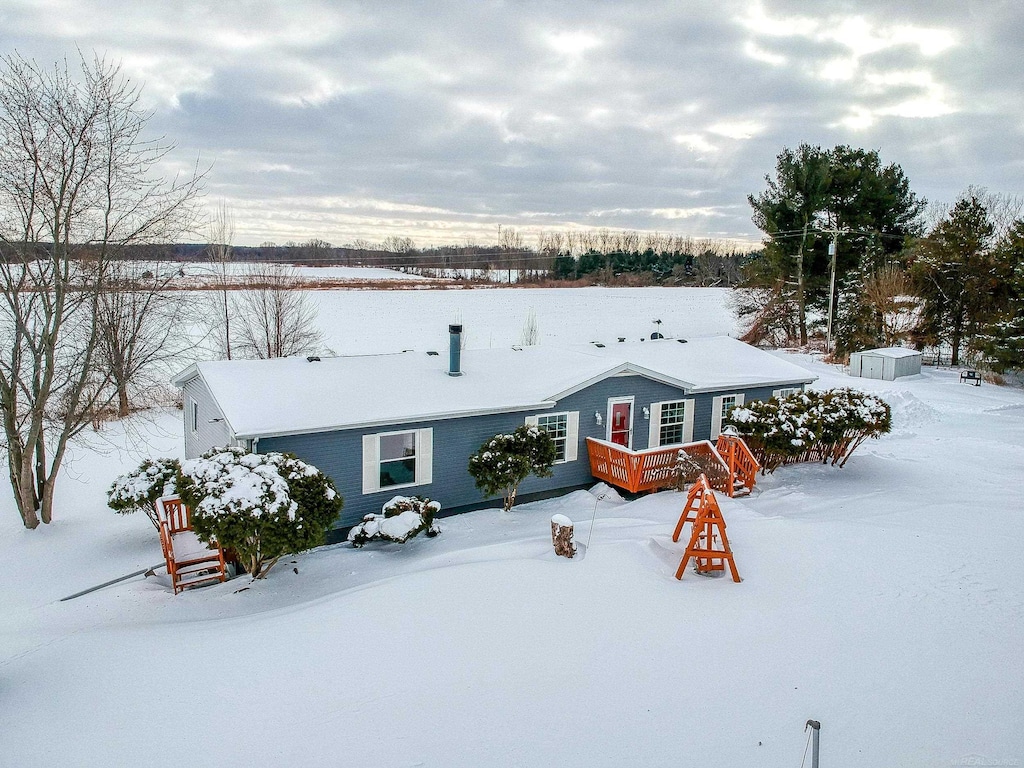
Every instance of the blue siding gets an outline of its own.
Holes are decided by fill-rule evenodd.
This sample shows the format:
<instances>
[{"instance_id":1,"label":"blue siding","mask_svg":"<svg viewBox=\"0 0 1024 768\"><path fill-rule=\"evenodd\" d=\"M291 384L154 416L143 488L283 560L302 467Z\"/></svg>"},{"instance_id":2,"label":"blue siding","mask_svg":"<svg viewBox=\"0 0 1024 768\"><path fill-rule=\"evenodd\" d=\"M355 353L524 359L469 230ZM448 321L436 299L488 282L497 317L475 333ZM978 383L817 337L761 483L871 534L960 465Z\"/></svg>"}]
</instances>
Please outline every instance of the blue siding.
<instances>
[{"instance_id":1,"label":"blue siding","mask_svg":"<svg viewBox=\"0 0 1024 768\"><path fill-rule=\"evenodd\" d=\"M258 452L277 451L292 452L331 476L344 498L344 509L336 527L348 527L360 521L365 514L380 511L382 504L397 494L419 494L439 501L448 512L479 504L484 499L467 470L469 456L487 439L498 433L512 431L535 412L523 412L410 423L394 427L336 431L260 439ZM585 437L606 438L607 423L597 424L595 411L606 421L608 398L634 396L634 450L648 447L649 421L644 418L642 409L655 402L688 397L683 390L636 375L611 377L564 398L548 412L579 411L579 441L576 461L555 465L552 478L527 478L519 490L523 495L581 486L591 482ZM431 484L362 494L362 439L364 434L429 427L433 429L433 475ZM709 439L713 393L695 395L694 440ZM771 397L771 387L743 390L746 400Z\"/></svg>"}]
</instances>

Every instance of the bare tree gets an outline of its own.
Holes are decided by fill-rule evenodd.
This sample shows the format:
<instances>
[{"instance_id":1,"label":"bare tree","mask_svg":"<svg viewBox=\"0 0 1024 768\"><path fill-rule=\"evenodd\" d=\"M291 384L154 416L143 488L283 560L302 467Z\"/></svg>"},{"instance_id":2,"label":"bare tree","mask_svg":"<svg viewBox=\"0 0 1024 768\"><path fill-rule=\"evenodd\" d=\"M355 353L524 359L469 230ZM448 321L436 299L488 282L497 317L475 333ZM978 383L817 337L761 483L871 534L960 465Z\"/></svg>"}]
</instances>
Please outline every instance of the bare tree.
<instances>
[{"instance_id":1,"label":"bare tree","mask_svg":"<svg viewBox=\"0 0 1024 768\"><path fill-rule=\"evenodd\" d=\"M238 351L248 356L262 359L283 357L316 351L322 338L316 326L316 310L302 290L295 270L285 265L275 264L255 265L247 275L247 288L242 292L238 302L239 314L236 325L238 329Z\"/></svg>"},{"instance_id":2,"label":"bare tree","mask_svg":"<svg viewBox=\"0 0 1024 768\"><path fill-rule=\"evenodd\" d=\"M180 351L185 338L180 331L185 307L185 293L167 289L174 276L173 270L158 263L143 263L131 261L110 261L97 306L100 331L99 362L109 374L116 396L116 413L121 419L129 414L134 403L146 397L148 403L154 400L149 396L162 382L163 372L159 364L172 361Z\"/></svg>"},{"instance_id":3,"label":"bare tree","mask_svg":"<svg viewBox=\"0 0 1024 768\"><path fill-rule=\"evenodd\" d=\"M229 287L231 277L229 264L232 258L233 242L235 231L234 217L226 202L222 201L217 207L209 224L209 235L210 243L208 250L219 279L220 287L217 295L218 307L217 314L223 335L218 334L226 359L232 359L231 334L231 316L232 312Z\"/></svg>"},{"instance_id":4,"label":"bare tree","mask_svg":"<svg viewBox=\"0 0 1024 768\"><path fill-rule=\"evenodd\" d=\"M913 294L913 287L911 277L898 267L890 265L881 268L872 274L863 284L864 302L873 309L876 315L882 341L885 346L896 346L902 341L908 339L919 321L918 312L919 302Z\"/></svg>"},{"instance_id":5,"label":"bare tree","mask_svg":"<svg viewBox=\"0 0 1024 768\"><path fill-rule=\"evenodd\" d=\"M520 343L524 346L536 346L539 342L539 326L535 310L530 307L521 332Z\"/></svg>"},{"instance_id":6,"label":"bare tree","mask_svg":"<svg viewBox=\"0 0 1024 768\"><path fill-rule=\"evenodd\" d=\"M200 173L168 183L151 173L172 147L162 140L148 140L142 136L150 115L139 107L139 90L114 66L99 58L81 61L81 78L74 78L66 62L46 70L14 53L0 60L0 284L0 394L11 484L23 524L31 529L52 520L54 488L69 441L90 423L93 413L114 400L110 374L102 364L99 304L108 278L110 253L126 244L168 240L189 228L194 211L193 203L202 186Z\"/></svg>"}]
</instances>

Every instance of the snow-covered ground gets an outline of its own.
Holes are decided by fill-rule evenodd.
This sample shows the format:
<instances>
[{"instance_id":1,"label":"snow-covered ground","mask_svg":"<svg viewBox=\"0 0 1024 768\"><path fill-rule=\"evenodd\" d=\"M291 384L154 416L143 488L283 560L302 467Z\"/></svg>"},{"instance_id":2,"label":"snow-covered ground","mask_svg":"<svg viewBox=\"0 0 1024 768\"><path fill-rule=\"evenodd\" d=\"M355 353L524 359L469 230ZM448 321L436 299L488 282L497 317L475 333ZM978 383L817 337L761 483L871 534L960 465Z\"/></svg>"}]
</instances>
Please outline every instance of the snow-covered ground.
<instances>
[{"instance_id":1,"label":"snow-covered ground","mask_svg":"<svg viewBox=\"0 0 1024 768\"><path fill-rule=\"evenodd\" d=\"M365 267L284 265L288 270L305 281L311 283L352 283L402 281L429 283L432 279L387 268ZM170 270L179 271L183 273L173 279L172 284L182 287L205 286L219 279L222 274L240 282L254 271L268 268L269 263L261 262L238 261L229 262L222 266L218 263L198 262L165 262L160 265L163 271Z\"/></svg>"},{"instance_id":2,"label":"snow-covered ground","mask_svg":"<svg viewBox=\"0 0 1024 768\"><path fill-rule=\"evenodd\" d=\"M742 582L674 573L684 545L670 540L683 498L669 491L626 502L605 486L501 513L497 508L441 520L442 536L396 545L326 547L282 562L265 582L239 580L174 596L163 580L138 578L65 603L59 597L160 561L157 535L142 516L119 517L105 507L105 491L113 477L138 463L142 454L175 455L181 451L177 412L109 426L78 447L59 490L58 518L43 530L23 531L6 490L0 504L0 765L342 764L348 766L798 766L805 746L804 721L821 720L822 765L865 766L1020 765L1024 760L1024 562L1019 554L1024 540L1024 394L1019 389L961 386L955 372L932 370L894 383L853 379L806 356L788 356L820 377L819 386L857 385L884 396L894 406L894 432L862 447L842 470L818 465L791 466L761 480L752 497L721 501ZM534 301L544 340L589 341L591 333L641 333L659 316L674 336L732 331L720 291L694 296L633 290L625 300L590 288ZM420 306L419 293L395 292L367 318L361 292L341 292L320 319L356 352L385 327L410 346L434 343L434 324L452 320L444 299ZM456 309L479 340L488 324L509 344L527 304L486 303L528 291L467 291ZM553 557L548 520L554 513L569 516L586 551L572 562Z\"/></svg>"}]
</instances>

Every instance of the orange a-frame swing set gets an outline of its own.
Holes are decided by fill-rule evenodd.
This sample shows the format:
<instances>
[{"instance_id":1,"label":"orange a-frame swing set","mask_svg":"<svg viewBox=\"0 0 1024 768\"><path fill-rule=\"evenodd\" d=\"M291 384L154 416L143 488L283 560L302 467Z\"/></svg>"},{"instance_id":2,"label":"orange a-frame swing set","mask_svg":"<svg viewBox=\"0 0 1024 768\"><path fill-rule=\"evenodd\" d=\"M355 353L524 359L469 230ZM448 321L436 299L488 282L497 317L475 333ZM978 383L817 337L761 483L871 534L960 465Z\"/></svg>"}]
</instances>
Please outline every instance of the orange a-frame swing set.
<instances>
[{"instance_id":1,"label":"orange a-frame swing set","mask_svg":"<svg viewBox=\"0 0 1024 768\"><path fill-rule=\"evenodd\" d=\"M724 570L727 562L734 582L741 582L725 530L726 524L715 495L705 475L701 474L688 493L687 500L672 537L674 542L678 542L683 526L688 522L692 523L692 534L676 573L676 578L681 579L688 562L693 557L696 570L700 575Z\"/></svg>"}]
</instances>

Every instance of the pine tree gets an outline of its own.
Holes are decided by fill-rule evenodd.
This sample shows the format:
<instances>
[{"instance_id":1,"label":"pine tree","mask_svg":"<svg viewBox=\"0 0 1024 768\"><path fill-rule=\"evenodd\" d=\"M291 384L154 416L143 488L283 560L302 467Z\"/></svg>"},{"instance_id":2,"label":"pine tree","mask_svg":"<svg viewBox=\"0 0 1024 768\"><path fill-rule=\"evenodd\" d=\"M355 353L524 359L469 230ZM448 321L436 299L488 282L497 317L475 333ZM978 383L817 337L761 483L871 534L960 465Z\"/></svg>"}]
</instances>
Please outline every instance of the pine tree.
<instances>
[{"instance_id":1,"label":"pine tree","mask_svg":"<svg viewBox=\"0 0 1024 768\"><path fill-rule=\"evenodd\" d=\"M922 304L921 340L929 345L950 345L952 365L959 365L966 344L979 338L985 326L996 318L1009 299L1009 286L1006 265L996 258L992 243L995 227L983 202L973 193L961 198L946 217L916 246L912 267Z\"/></svg>"},{"instance_id":2,"label":"pine tree","mask_svg":"<svg viewBox=\"0 0 1024 768\"><path fill-rule=\"evenodd\" d=\"M1024 369L1024 220L1018 220L996 247L994 257L1001 271L1007 273L1008 294L1005 308L988 325L981 345L995 371L1001 373L1013 369Z\"/></svg>"},{"instance_id":3,"label":"pine tree","mask_svg":"<svg viewBox=\"0 0 1024 768\"><path fill-rule=\"evenodd\" d=\"M769 236L763 255L746 268L747 287L786 288L772 306L791 307L792 320L776 318L781 328L790 325L797 329L801 343L806 343L808 309L824 315L829 303L831 261L827 247L832 237L827 232L842 231L836 258L836 292L847 286L847 296L857 296L866 277L879 268L897 260L906 238L921 233L920 216L926 203L910 190L909 182L898 164L883 165L877 152L841 145L827 151L804 144L795 151L786 149L778 156L775 178L766 177L767 191L747 198L754 210L753 222ZM846 311L846 319L865 320L871 316L854 309ZM863 329L849 327L844 335L851 338L861 333ZM764 323L766 318L758 315L757 320Z\"/></svg>"}]
</instances>

